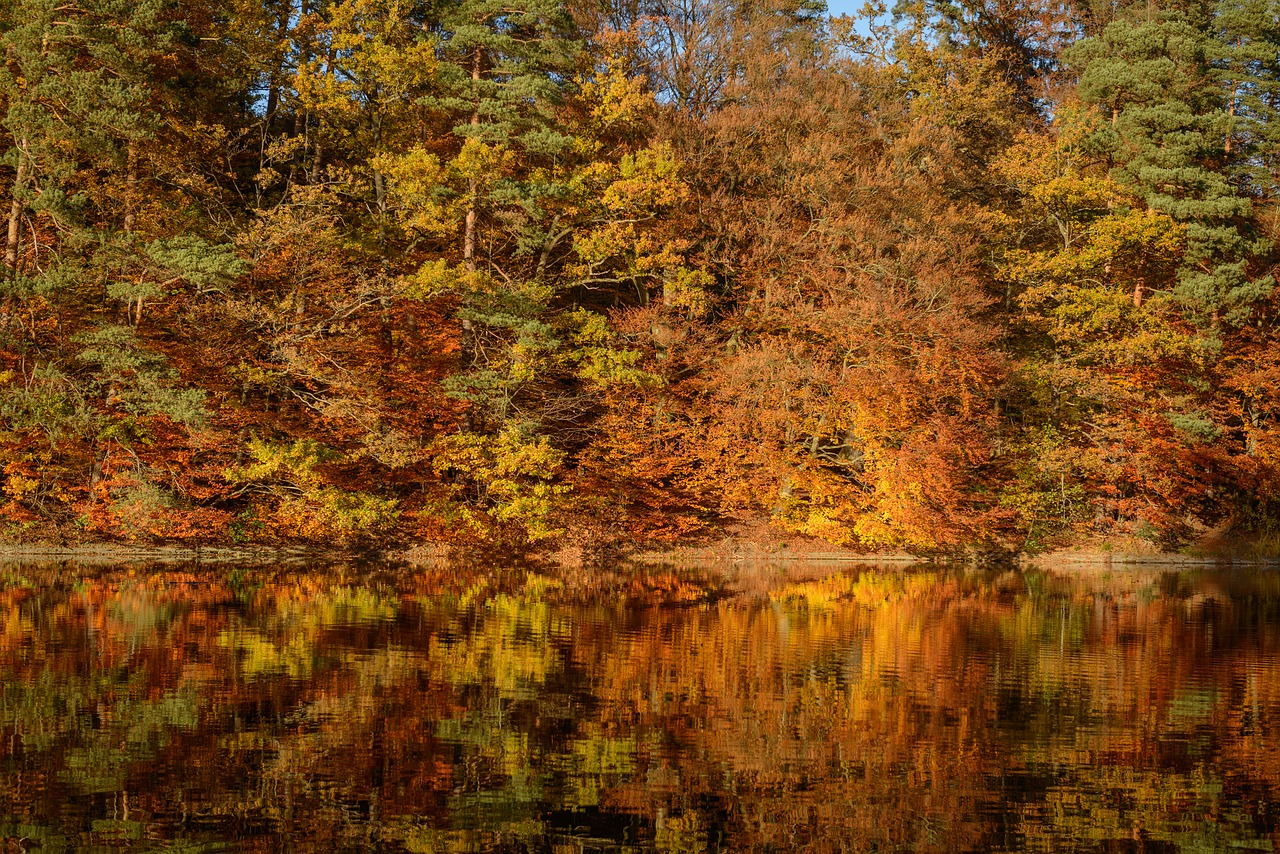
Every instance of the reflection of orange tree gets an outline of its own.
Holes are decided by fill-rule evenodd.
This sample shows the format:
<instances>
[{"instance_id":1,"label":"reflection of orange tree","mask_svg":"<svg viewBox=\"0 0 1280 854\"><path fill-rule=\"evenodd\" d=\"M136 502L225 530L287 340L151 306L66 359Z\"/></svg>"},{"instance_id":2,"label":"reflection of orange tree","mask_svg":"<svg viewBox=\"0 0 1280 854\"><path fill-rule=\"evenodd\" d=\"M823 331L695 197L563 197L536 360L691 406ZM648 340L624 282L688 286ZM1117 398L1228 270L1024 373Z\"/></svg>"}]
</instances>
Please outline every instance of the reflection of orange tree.
<instances>
[{"instance_id":1,"label":"reflection of orange tree","mask_svg":"<svg viewBox=\"0 0 1280 854\"><path fill-rule=\"evenodd\" d=\"M648 615L645 632L623 640L616 654L607 657L595 691L606 700L604 731L626 731L635 720L642 723L638 763L649 772L607 794L607 803L660 815L664 809L687 809L710 795L732 814L730 830L754 844L791 847L804 843L814 826L853 842L940 850L976 844L979 830L956 820L978 813L973 776L994 772L996 757L974 738L982 729L950 726L950 714L983 718L982 674L975 669L967 675L969 710L943 700L931 710L926 687L937 679L931 667L919 668L923 622L946 597L947 584L933 576L867 576L784 590L769 608L747 609L726 604L690 612L658 611ZM620 639L608 632L604 637L584 637L580 646L617 645ZM861 598L875 602L872 610L850 604ZM667 788L648 785L653 778L668 780ZM923 690L911 691L903 683L915 683Z\"/></svg>"},{"instance_id":2,"label":"reflection of orange tree","mask_svg":"<svg viewBox=\"0 0 1280 854\"><path fill-rule=\"evenodd\" d=\"M5 592L5 635L21 641L0 651L4 698L0 728L16 736L0 745L0 759L17 746L20 755L45 755L44 766L61 769L72 792L114 792L142 814L164 813L175 794L147 772L149 768L181 768L180 788L198 793L188 808L231 817L249 810L275 820L288 816L295 793L312 787L335 757L362 782L379 758L365 737L383 710L368 699L397 669L394 652L377 661L346 654L324 661L320 633L370 615L387 617L373 598L344 586L325 592L313 584L281 584L275 591L259 590L254 599L280 608L251 606L246 632L233 606L235 585L174 572L135 580L124 573L103 579L82 579L70 591L40 593L38 610L22 605L37 595L31 588ZM387 694L407 706L389 720L407 722L439 700L439 691L399 692ZM442 772L447 790L448 764L428 761L410 776L416 787L429 789ZM256 778L273 791L248 800L228 782ZM4 781L9 791L31 790L33 781L19 774ZM307 720L325 717L337 730L317 737ZM286 675L290 666L312 677L305 683L259 677ZM307 664L286 654L307 646L319 661ZM341 808L332 803L314 817L341 820ZM327 791L333 802L355 793L340 784ZM285 724L293 737L271 738L268 731ZM406 739L392 732L374 740L374 745ZM47 843L67 844L56 833L45 837ZM244 647L226 640L244 637ZM351 667L359 662L371 675Z\"/></svg>"},{"instance_id":3,"label":"reflection of orange tree","mask_svg":"<svg viewBox=\"0 0 1280 854\"><path fill-rule=\"evenodd\" d=\"M1047 768L1071 768L1087 757L1122 768L1114 780L1196 791L1188 774L1167 769L1169 742L1186 741L1218 711L1237 707L1229 687L1239 670L1257 671L1252 642L1276 643L1255 633L1247 614L1218 610L1214 650L1205 647L1205 606L1176 593L1164 597L1152 579L1026 590L1014 576L1006 587L951 576L862 574L784 590L770 610L752 611L726 606L689 613L657 612L645 630L609 659L596 691L608 699L605 731L625 731L637 719L657 734L639 738L639 766L670 782L666 792L641 781L625 784L607 795L613 804L652 812L699 801L689 788L714 796L721 782L730 789L737 830L780 845L796 845L796 834L818 820L833 831L915 848L960 846L980 839L983 827L965 821L983 811L984 776L1026 777ZM1195 838L1178 829L1179 813L1168 800L1153 805L1135 792L1134 801L1151 806L1143 830L1171 840ZM1078 789L1091 799L1112 779L1086 771L1049 793L1051 800ZM1194 750L1178 762L1198 769L1200 789L1223 786ZM1108 815L1090 812L1091 832L1106 838L1128 838L1128 825L1096 825ZM1090 838L1064 826L1052 831L1083 843ZM1042 806L1023 816L1028 823L1045 825ZM1253 700L1253 713L1268 717L1266 702ZM1001 696L1017 699L1017 707L1001 710ZM1075 736L1063 721L1086 723ZM618 642L608 631L599 643Z\"/></svg>"},{"instance_id":4,"label":"reflection of orange tree","mask_svg":"<svg viewBox=\"0 0 1280 854\"><path fill-rule=\"evenodd\" d=\"M80 845L57 828L40 826L40 815L63 815L72 827L82 806L63 805L64 791L125 797L134 794L136 804L152 800L145 768L164 755L182 754L187 737L198 726L203 687L216 671L208 662L189 657L188 650L211 642L203 620L185 619L191 611L207 607L211 592L207 585L193 585L185 590L148 587L125 578L114 584L89 584L37 590L43 570L23 571L34 586L8 589L0 598L5 630L0 652L0 731L7 736L0 741L0 789L9 793L0 811L17 819L33 842L56 849ZM128 835L140 832L141 825L130 821L125 817L102 832ZM57 814L36 806L17 793L39 793L59 806Z\"/></svg>"},{"instance_id":5,"label":"reflection of orange tree","mask_svg":"<svg viewBox=\"0 0 1280 854\"><path fill-rule=\"evenodd\" d=\"M852 572L776 590L771 597L677 608L580 601L545 578L462 573L389 581L314 571L209 576L109 574L39 591L13 583L0 592L0 735L0 760L19 770L26 755L61 771L72 792L128 793L138 815L165 815L180 790L187 810L221 821L267 821L306 835L360 845L379 840L438 850L537 839L550 832L547 808L631 815L660 846L689 847L728 837L734 847L802 847L819 827L825 841L917 850L1001 847L1007 832L1046 848L1141 836L1190 845L1249 835L1240 791L1275 791L1280 722L1280 632L1250 602L1280 599L1272 581L1130 574L1108 578L981 572ZM30 770L4 771L5 791L55 791Z\"/></svg>"}]
</instances>

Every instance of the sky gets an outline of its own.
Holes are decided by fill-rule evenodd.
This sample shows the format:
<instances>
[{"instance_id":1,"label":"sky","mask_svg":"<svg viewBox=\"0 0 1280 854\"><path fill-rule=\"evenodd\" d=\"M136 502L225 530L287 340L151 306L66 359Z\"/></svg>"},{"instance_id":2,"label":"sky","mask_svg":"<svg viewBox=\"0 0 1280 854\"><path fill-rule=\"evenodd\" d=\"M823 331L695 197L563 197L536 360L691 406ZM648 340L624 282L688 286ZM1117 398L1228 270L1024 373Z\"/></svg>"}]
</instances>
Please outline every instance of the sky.
<instances>
[{"instance_id":1,"label":"sky","mask_svg":"<svg viewBox=\"0 0 1280 854\"><path fill-rule=\"evenodd\" d=\"M831 16L837 16L843 14L853 14L862 6L865 0L827 0L828 11Z\"/></svg>"}]
</instances>

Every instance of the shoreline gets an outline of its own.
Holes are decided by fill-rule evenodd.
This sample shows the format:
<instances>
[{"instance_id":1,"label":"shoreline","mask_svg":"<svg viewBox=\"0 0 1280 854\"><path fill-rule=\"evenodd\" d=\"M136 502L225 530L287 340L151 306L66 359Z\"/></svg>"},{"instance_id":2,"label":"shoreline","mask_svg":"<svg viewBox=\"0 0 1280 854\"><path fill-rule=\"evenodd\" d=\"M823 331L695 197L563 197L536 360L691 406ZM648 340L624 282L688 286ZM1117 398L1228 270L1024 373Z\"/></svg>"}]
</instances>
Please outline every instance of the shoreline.
<instances>
[{"instance_id":1,"label":"shoreline","mask_svg":"<svg viewBox=\"0 0 1280 854\"><path fill-rule=\"evenodd\" d=\"M95 543L63 546L44 544L0 544L0 562L69 561L92 564L121 562L222 564L227 563L296 563L326 559L358 559L362 553L345 550L326 551L321 549L283 546L210 546L132 545L113 543Z\"/></svg>"},{"instance_id":2,"label":"shoreline","mask_svg":"<svg viewBox=\"0 0 1280 854\"><path fill-rule=\"evenodd\" d=\"M1161 566L1177 567L1280 566L1280 558L1228 552L1206 555L1190 555L1166 552L1128 552L1097 550L1060 550L1039 554L988 555L977 553L920 556L902 552L862 553L839 549L777 549L752 540L724 540L712 546L640 550L598 562L602 566L628 564L645 567L710 568L780 564L838 568L842 566L985 565L1052 568L1142 567ZM368 562L417 567L450 562L455 559L475 559L475 555L432 544L359 549L280 545L227 545L193 546L105 543L62 545L43 543L0 545L0 563L67 561L98 564L119 562L220 564L247 563ZM588 564L570 549L550 554L509 555L563 567L584 567Z\"/></svg>"}]
</instances>

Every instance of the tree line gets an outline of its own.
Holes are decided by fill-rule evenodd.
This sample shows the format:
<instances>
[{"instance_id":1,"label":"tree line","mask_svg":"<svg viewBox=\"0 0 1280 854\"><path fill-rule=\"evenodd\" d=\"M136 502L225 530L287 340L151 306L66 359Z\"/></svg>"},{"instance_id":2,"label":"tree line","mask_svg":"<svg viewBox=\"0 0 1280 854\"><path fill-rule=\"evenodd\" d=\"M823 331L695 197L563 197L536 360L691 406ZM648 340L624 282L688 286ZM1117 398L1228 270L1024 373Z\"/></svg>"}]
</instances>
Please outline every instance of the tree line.
<instances>
[{"instance_id":1,"label":"tree line","mask_svg":"<svg viewBox=\"0 0 1280 854\"><path fill-rule=\"evenodd\" d=\"M0 535L8 539L506 543L682 542L757 523L855 548L1019 550L1127 536L1170 549L1216 534L1275 544L1280 463L1275 232L1280 225L1280 7L1275 0L908 0L833 18L814 0L4 0L0 5L1 181L8 194L0 317Z\"/></svg>"}]
</instances>

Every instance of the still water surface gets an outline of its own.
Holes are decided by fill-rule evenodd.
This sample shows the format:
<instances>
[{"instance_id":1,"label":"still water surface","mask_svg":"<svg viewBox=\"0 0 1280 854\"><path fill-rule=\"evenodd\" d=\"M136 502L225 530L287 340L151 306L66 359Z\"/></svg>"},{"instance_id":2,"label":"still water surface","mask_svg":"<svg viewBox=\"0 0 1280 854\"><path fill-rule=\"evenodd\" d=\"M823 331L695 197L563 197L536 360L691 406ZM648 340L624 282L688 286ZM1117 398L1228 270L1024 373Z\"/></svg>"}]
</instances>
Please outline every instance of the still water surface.
<instances>
[{"instance_id":1,"label":"still water surface","mask_svg":"<svg viewBox=\"0 0 1280 854\"><path fill-rule=\"evenodd\" d=\"M1072 571L853 568L799 582L774 569L693 584L652 569L601 585L516 571L451 569L409 573L373 568L90 568L65 565L0 567L0 850L383 851L1204 851L1275 850L1280 840L1280 573L1263 569Z\"/></svg>"}]
</instances>

